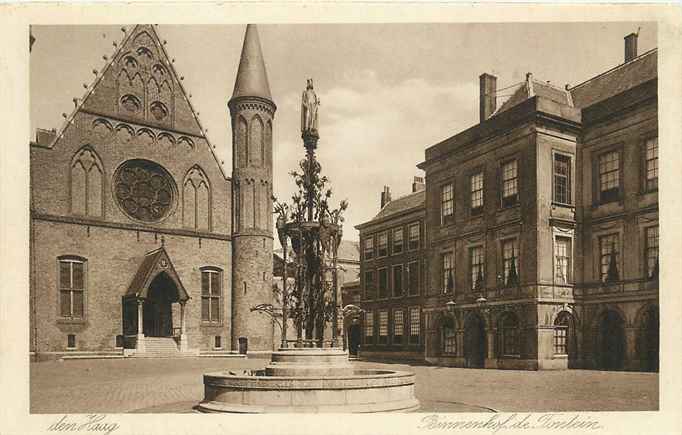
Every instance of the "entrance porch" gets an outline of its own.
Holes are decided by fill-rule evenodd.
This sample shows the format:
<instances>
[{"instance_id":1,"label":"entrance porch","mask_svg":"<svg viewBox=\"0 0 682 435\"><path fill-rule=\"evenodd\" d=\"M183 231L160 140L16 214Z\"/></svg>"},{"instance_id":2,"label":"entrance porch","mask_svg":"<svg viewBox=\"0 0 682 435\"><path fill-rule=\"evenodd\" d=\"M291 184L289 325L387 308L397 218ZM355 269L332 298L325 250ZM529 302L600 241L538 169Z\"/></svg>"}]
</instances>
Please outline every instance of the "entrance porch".
<instances>
[{"instance_id":1,"label":"entrance porch","mask_svg":"<svg viewBox=\"0 0 682 435\"><path fill-rule=\"evenodd\" d=\"M147 254L134 278L128 291L122 298L124 348L134 350L135 354L162 356L190 352L186 331L185 307L189 297L163 247Z\"/></svg>"}]
</instances>

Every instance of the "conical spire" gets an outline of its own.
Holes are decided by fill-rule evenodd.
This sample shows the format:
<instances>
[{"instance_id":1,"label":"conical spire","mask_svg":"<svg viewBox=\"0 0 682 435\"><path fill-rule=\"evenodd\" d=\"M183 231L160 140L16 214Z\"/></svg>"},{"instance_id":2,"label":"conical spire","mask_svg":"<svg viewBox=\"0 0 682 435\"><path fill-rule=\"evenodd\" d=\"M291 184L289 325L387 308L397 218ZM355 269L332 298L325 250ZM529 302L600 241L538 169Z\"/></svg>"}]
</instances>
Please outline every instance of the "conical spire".
<instances>
[{"instance_id":1,"label":"conical spire","mask_svg":"<svg viewBox=\"0 0 682 435\"><path fill-rule=\"evenodd\" d=\"M254 97L260 97L272 101L265 65L262 53L257 29L256 25L248 24L246 29L239 67L232 97L232 99L249 96Z\"/></svg>"}]
</instances>

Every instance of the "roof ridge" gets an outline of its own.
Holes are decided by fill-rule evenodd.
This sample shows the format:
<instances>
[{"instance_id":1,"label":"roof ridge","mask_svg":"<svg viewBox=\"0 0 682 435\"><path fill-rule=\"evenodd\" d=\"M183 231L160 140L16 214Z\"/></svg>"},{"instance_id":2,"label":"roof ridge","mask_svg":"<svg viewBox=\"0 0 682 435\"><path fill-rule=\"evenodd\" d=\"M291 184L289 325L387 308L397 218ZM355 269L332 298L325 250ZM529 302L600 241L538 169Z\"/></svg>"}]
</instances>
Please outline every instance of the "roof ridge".
<instances>
[{"instance_id":1,"label":"roof ridge","mask_svg":"<svg viewBox=\"0 0 682 435\"><path fill-rule=\"evenodd\" d=\"M48 148L52 148L56 143L64 134L69 125L73 125L73 119L93 92L99 83L104 77L107 70L112 66L114 61L123 48L126 43L132 36L135 31L140 25L137 23L129 34L125 29L125 25L121 29L125 34L124 38L121 41L116 47L111 57L106 61L104 66L100 72L96 75L95 79L90 85L86 85L86 93L80 98L74 98L77 102L69 115L65 119L60 128L56 132L55 136L48 145ZM96 71L94 68L92 72Z\"/></svg>"},{"instance_id":2,"label":"roof ridge","mask_svg":"<svg viewBox=\"0 0 682 435\"><path fill-rule=\"evenodd\" d=\"M568 92L572 91L596 79L607 75L613 72L642 59L647 56L650 55L658 50L658 47L654 47L646 52L634 58L627 62L625 62L586 80L572 87L569 87Z\"/></svg>"},{"instance_id":3,"label":"roof ridge","mask_svg":"<svg viewBox=\"0 0 682 435\"><path fill-rule=\"evenodd\" d=\"M170 70L174 75L182 93L190 108L192 114L199 127L202 134L207 143L209 150L213 156L220 171L225 179L230 179L223 168L223 166L214 151L215 148L209 138L206 130L200 120L197 112L189 97L189 95L178 76L176 68L170 65ZM171 59L163 43L160 46L166 58ZM159 34L152 25L152 29L158 38Z\"/></svg>"},{"instance_id":4,"label":"roof ridge","mask_svg":"<svg viewBox=\"0 0 682 435\"><path fill-rule=\"evenodd\" d=\"M116 43L114 53L106 61L102 69L98 71L95 80L89 85L87 85L85 94L80 98L74 98L77 102L71 112L65 119L61 126L56 132L55 136L46 147L51 148L61 139L69 125L73 125L73 120L75 116L82 108L87 100L92 94L100 82L105 77L106 73L112 66L127 43L137 32L138 28L145 24L135 24L130 32L126 30L125 25L120 29L126 34L120 43ZM182 83L176 69L172 64L171 58L166 50L158 33L155 28L155 25L147 24L160 43L158 45L164 56L169 60L168 69L174 76L179 86L183 96L189 105L192 114L199 127L201 134L206 141L209 149L215 160L221 173L226 180L230 179L223 168L221 163L214 151L214 147L208 137L207 133L202 124L185 88ZM98 70L93 69L93 72Z\"/></svg>"}]
</instances>

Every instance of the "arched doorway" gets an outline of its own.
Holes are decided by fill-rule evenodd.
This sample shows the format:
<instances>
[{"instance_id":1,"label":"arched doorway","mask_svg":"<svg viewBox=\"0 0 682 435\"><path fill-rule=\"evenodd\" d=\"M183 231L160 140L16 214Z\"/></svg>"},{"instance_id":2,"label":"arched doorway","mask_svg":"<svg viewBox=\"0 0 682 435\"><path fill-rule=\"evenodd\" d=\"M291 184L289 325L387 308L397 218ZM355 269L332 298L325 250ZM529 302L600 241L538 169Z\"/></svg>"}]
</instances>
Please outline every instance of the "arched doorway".
<instances>
[{"instance_id":1,"label":"arched doorway","mask_svg":"<svg viewBox=\"0 0 682 435\"><path fill-rule=\"evenodd\" d=\"M657 307L651 305L643 314L639 324L638 339L638 350L640 361L640 369L646 371L657 372L659 368L659 330L660 326L659 317L659 313Z\"/></svg>"},{"instance_id":2,"label":"arched doorway","mask_svg":"<svg viewBox=\"0 0 682 435\"><path fill-rule=\"evenodd\" d=\"M467 319L465 323L464 340L464 354L466 367L475 368L480 368L484 367L485 353L485 326L484 322L478 314L471 314Z\"/></svg>"},{"instance_id":3,"label":"arched doorway","mask_svg":"<svg viewBox=\"0 0 682 435\"><path fill-rule=\"evenodd\" d=\"M621 316L615 311L609 310L601 315L598 323L597 346L597 363L599 369L608 370L618 370L623 369L625 356L625 341L624 322Z\"/></svg>"},{"instance_id":4,"label":"arched doorway","mask_svg":"<svg viewBox=\"0 0 682 435\"><path fill-rule=\"evenodd\" d=\"M169 337L173 335L172 307L172 303L178 302L178 292L174 282L166 273L160 273L157 277L152 280L143 308L143 332L146 337Z\"/></svg>"}]
</instances>

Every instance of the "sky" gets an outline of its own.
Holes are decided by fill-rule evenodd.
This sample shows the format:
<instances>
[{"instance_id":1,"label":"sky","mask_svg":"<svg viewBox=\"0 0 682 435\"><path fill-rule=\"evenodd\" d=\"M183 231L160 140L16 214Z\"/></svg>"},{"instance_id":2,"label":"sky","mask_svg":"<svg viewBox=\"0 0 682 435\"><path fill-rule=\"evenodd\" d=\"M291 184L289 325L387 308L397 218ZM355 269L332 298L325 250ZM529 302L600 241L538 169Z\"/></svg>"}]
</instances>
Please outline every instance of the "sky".
<instances>
[{"instance_id":1,"label":"sky","mask_svg":"<svg viewBox=\"0 0 682 435\"><path fill-rule=\"evenodd\" d=\"M288 200L296 187L288 174L305 155L300 135L300 99L308 78L312 78L320 100L318 157L324 173L330 178L334 194L332 204L346 198L350 204L345 216L344 239L358 240L356 225L370 220L379 211L382 186L390 186L393 200L411 192L412 177L424 175L415 165L423 161L425 148L478 123L478 76L485 72L498 76L498 89L521 82L529 71L535 78L559 85L575 85L623 62L623 37L639 28L639 54L656 47L656 24L631 22L626 23L391 24L258 25L258 29L273 98L277 106L273 136L274 160L274 193L279 199ZM233 91L245 25L206 25L202 26L160 25L156 29L183 80L201 121L228 175L231 171L231 128L227 103ZM60 114L73 111L73 98L84 96L83 82L90 84L95 77L91 70L104 67L103 55L111 56L114 52L113 42L123 40L122 26L32 26L36 40L30 58L31 138L36 128L60 128L64 120Z\"/></svg>"}]
</instances>

